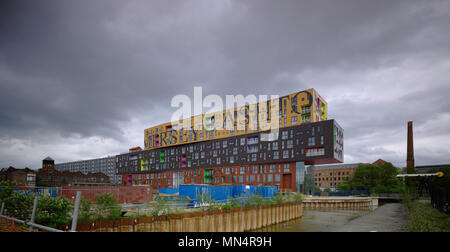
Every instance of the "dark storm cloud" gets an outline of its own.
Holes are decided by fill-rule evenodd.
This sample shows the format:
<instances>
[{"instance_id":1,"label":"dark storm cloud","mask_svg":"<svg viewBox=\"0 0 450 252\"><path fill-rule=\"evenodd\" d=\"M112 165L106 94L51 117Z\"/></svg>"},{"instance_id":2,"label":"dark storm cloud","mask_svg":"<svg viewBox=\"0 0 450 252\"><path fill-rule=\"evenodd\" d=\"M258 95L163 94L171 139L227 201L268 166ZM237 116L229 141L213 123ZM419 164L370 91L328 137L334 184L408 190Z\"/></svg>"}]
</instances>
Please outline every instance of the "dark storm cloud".
<instances>
[{"instance_id":1,"label":"dark storm cloud","mask_svg":"<svg viewBox=\"0 0 450 252\"><path fill-rule=\"evenodd\" d=\"M111 135L114 127L114 121L120 117L120 111L111 111L109 107L116 95L112 96L111 87L100 80L103 67L107 67L107 54L101 45L105 39L91 27L95 27L97 20L94 13L90 15L79 8L71 8L74 2L62 1L45 2L13 1L8 8L2 8L3 12L1 16L1 34L7 39L2 39L0 43L0 69L2 73L1 85L2 93L1 106L9 109L2 110L0 118L10 124L3 124L11 137L10 130L18 132L14 135L27 133L28 128L38 133L40 129L55 130L63 134L78 133L83 135L102 134Z\"/></svg>"},{"instance_id":2,"label":"dark storm cloud","mask_svg":"<svg viewBox=\"0 0 450 252\"><path fill-rule=\"evenodd\" d=\"M330 118L336 118L346 131L346 152L352 161L364 161L378 152L398 161L405 159L393 147L400 140L405 122L414 119L418 129L436 119L437 129L426 134L448 136L448 131L439 119L450 111L448 99L448 64L450 51L449 4L445 1L261 1L83 1L25 1L17 0L0 2L0 120L1 160L15 161L6 157L15 146L23 151L36 148L44 141L58 145L58 140L72 143L65 151L42 148L69 161L71 151L78 153L73 158L82 158L92 142L92 148L103 148L98 138L106 140L103 155L126 149L132 145L142 145L143 128L170 120L170 100L177 94L193 95L193 86L203 86L203 95L272 94L282 95L313 87L330 103ZM392 135L391 147L384 147L378 135ZM406 74L427 83L423 84L408 80ZM376 145L371 149L361 144L367 140ZM428 88L417 88L409 90L412 85L427 85ZM429 69L421 75L420 68ZM37 156L26 160L40 160ZM414 64L404 63L412 59ZM433 162L434 156L425 162ZM432 68L430 63L440 67Z\"/></svg>"},{"instance_id":3,"label":"dark storm cloud","mask_svg":"<svg viewBox=\"0 0 450 252\"><path fill-rule=\"evenodd\" d=\"M325 68L337 66L348 67L350 71L356 69L363 69L369 67L378 67L394 56L404 56L409 53L418 51L448 52L449 46L441 44L449 39L450 34L437 32L447 29L446 22L450 21L448 16L434 16L430 8L431 4L417 9L415 4L424 5L420 2L414 3L410 1L342 1L338 3L327 1L280 1L275 4L271 1L245 1L247 5L242 7L244 11L238 22L224 28L225 32L218 33L219 41L226 52L237 64L232 68L237 84L228 88L244 85L258 85L269 86L274 75L281 72L297 72L309 67L316 67ZM421 38L419 34L430 27L436 29L436 35L430 32L433 37ZM436 48L436 44L442 45Z\"/></svg>"}]
</instances>

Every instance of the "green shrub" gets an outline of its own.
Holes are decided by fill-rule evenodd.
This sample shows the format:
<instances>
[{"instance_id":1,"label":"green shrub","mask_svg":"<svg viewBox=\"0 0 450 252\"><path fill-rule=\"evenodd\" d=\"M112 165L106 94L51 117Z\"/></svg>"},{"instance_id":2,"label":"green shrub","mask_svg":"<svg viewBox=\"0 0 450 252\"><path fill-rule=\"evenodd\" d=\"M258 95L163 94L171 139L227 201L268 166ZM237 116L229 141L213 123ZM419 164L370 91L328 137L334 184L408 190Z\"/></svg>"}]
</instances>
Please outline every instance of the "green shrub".
<instances>
[{"instance_id":1,"label":"green shrub","mask_svg":"<svg viewBox=\"0 0 450 252\"><path fill-rule=\"evenodd\" d=\"M298 193L294 195L294 202L302 202L303 200L303 195L300 193Z\"/></svg>"},{"instance_id":2,"label":"green shrub","mask_svg":"<svg viewBox=\"0 0 450 252\"><path fill-rule=\"evenodd\" d=\"M243 206L242 205L242 197L228 197L227 203L223 204L222 208L228 210L239 207Z\"/></svg>"},{"instance_id":3,"label":"green shrub","mask_svg":"<svg viewBox=\"0 0 450 252\"><path fill-rule=\"evenodd\" d=\"M47 226L54 228L57 228L63 225L71 224L72 219L69 213L73 210L73 206L66 197L61 197L57 198L53 198L46 196L39 197L37 210L35 218L35 222L42 225Z\"/></svg>"},{"instance_id":4,"label":"green shrub","mask_svg":"<svg viewBox=\"0 0 450 252\"><path fill-rule=\"evenodd\" d=\"M121 205L117 204L116 197L111 193L103 193L105 194L100 194L95 197L96 201L96 205L97 213L96 219L98 219L103 220L101 219L112 220L118 219L121 217L122 209Z\"/></svg>"},{"instance_id":5,"label":"green shrub","mask_svg":"<svg viewBox=\"0 0 450 252\"><path fill-rule=\"evenodd\" d=\"M408 230L411 232L450 232L450 221L448 221L448 215L440 212L432 207L429 203L425 203L410 201L408 205L409 213Z\"/></svg>"},{"instance_id":6,"label":"green shrub","mask_svg":"<svg viewBox=\"0 0 450 252\"><path fill-rule=\"evenodd\" d=\"M258 206L262 206L268 203L266 201L262 196L258 195L254 194L256 195L253 195L255 205Z\"/></svg>"},{"instance_id":7,"label":"green shrub","mask_svg":"<svg viewBox=\"0 0 450 252\"><path fill-rule=\"evenodd\" d=\"M38 199L38 203L35 218L35 223L54 228L71 223L72 218L71 218L70 214L73 209L73 205L64 197L57 198L53 198L46 196L40 196ZM2 201L5 202L5 215L29 222L31 218L35 196L34 194L19 193L8 189L9 190L2 191Z\"/></svg>"},{"instance_id":8,"label":"green shrub","mask_svg":"<svg viewBox=\"0 0 450 252\"><path fill-rule=\"evenodd\" d=\"M80 204L79 214L78 218L79 222L90 222L95 221L95 217L93 215L92 210L93 202L87 199L82 198Z\"/></svg>"},{"instance_id":9,"label":"green shrub","mask_svg":"<svg viewBox=\"0 0 450 252\"><path fill-rule=\"evenodd\" d=\"M216 204L215 200L211 198L211 194L208 192L206 193L204 193L198 196L197 195L197 200L198 200L202 209L204 210L208 209L209 210L215 210L219 208L218 204Z\"/></svg>"},{"instance_id":10,"label":"green shrub","mask_svg":"<svg viewBox=\"0 0 450 252\"><path fill-rule=\"evenodd\" d=\"M280 192L277 191L275 194L276 195L272 198L274 203L275 204L282 204L286 202L285 198L283 196Z\"/></svg>"},{"instance_id":11,"label":"green shrub","mask_svg":"<svg viewBox=\"0 0 450 252\"><path fill-rule=\"evenodd\" d=\"M153 216L157 216L164 215L168 214L169 210L168 212L169 207L166 199L164 198L160 198L158 199L157 199L155 204L152 205L153 208L151 214Z\"/></svg>"},{"instance_id":12,"label":"green shrub","mask_svg":"<svg viewBox=\"0 0 450 252\"><path fill-rule=\"evenodd\" d=\"M33 208L34 198L35 198L33 194L22 194L17 192L12 191L12 192L7 194L9 195L1 200L5 203L5 211L4 215L5 215L26 221L30 220Z\"/></svg>"}]
</instances>

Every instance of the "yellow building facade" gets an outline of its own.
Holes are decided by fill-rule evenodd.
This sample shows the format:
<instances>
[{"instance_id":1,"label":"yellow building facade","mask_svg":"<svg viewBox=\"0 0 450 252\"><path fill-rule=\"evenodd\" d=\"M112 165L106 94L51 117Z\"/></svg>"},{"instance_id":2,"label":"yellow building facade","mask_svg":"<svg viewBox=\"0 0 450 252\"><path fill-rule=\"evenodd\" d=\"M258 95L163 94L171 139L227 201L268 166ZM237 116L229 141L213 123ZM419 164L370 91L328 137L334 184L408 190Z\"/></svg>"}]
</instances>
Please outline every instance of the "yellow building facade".
<instances>
[{"instance_id":1,"label":"yellow building facade","mask_svg":"<svg viewBox=\"0 0 450 252\"><path fill-rule=\"evenodd\" d=\"M309 89L262 102L236 107L212 113L194 116L190 118L158 125L144 130L144 148L147 150L178 145L218 139L239 135L254 133L280 128L288 127L306 123L312 123L327 120L328 108L326 101L313 89Z\"/></svg>"}]
</instances>

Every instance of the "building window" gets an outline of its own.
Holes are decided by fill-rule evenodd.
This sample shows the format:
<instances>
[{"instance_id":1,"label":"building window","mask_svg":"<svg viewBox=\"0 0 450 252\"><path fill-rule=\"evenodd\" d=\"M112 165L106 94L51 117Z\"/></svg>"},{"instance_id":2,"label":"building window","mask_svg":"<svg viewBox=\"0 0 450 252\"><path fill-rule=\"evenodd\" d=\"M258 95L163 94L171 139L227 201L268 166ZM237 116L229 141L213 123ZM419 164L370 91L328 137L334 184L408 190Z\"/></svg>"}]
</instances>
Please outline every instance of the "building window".
<instances>
[{"instance_id":1,"label":"building window","mask_svg":"<svg viewBox=\"0 0 450 252\"><path fill-rule=\"evenodd\" d=\"M297 123L297 116L293 116L291 119L291 125L296 125Z\"/></svg>"},{"instance_id":2,"label":"building window","mask_svg":"<svg viewBox=\"0 0 450 252\"><path fill-rule=\"evenodd\" d=\"M322 156L325 154L325 149L323 148L315 148L311 149L307 149L306 155L307 157Z\"/></svg>"},{"instance_id":3,"label":"building window","mask_svg":"<svg viewBox=\"0 0 450 252\"><path fill-rule=\"evenodd\" d=\"M288 131L282 131L282 140L284 140L288 139Z\"/></svg>"},{"instance_id":4,"label":"building window","mask_svg":"<svg viewBox=\"0 0 450 252\"><path fill-rule=\"evenodd\" d=\"M285 174L286 172L290 172L290 165L288 164L284 164L284 170Z\"/></svg>"},{"instance_id":5,"label":"building window","mask_svg":"<svg viewBox=\"0 0 450 252\"><path fill-rule=\"evenodd\" d=\"M272 145L272 150L278 150L278 142L273 142Z\"/></svg>"},{"instance_id":6,"label":"building window","mask_svg":"<svg viewBox=\"0 0 450 252\"><path fill-rule=\"evenodd\" d=\"M274 182L275 181L276 182L280 182L280 174L275 174Z\"/></svg>"},{"instance_id":7,"label":"building window","mask_svg":"<svg viewBox=\"0 0 450 252\"><path fill-rule=\"evenodd\" d=\"M312 137L308 138L308 146L312 146L315 145L315 137Z\"/></svg>"},{"instance_id":8,"label":"building window","mask_svg":"<svg viewBox=\"0 0 450 252\"><path fill-rule=\"evenodd\" d=\"M258 138L257 136L255 137L249 137L247 143L249 144L247 145L258 144Z\"/></svg>"},{"instance_id":9,"label":"building window","mask_svg":"<svg viewBox=\"0 0 450 252\"><path fill-rule=\"evenodd\" d=\"M288 149L292 149L293 147L293 140L288 140L287 143L287 147Z\"/></svg>"},{"instance_id":10,"label":"building window","mask_svg":"<svg viewBox=\"0 0 450 252\"><path fill-rule=\"evenodd\" d=\"M274 173L275 171L275 165L270 165L270 170L269 171L270 173Z\"/></svg>"},{"instance_id":11,"label":"building window","mask_svg":"<svg viewBox=\"0 0 450 252\"><path fill-rule=\"evenodd\" d=\"M251 145L247 147L247 152L250 153L254 153L258 152L258 145Z\"/></svg>"}]
</instances>

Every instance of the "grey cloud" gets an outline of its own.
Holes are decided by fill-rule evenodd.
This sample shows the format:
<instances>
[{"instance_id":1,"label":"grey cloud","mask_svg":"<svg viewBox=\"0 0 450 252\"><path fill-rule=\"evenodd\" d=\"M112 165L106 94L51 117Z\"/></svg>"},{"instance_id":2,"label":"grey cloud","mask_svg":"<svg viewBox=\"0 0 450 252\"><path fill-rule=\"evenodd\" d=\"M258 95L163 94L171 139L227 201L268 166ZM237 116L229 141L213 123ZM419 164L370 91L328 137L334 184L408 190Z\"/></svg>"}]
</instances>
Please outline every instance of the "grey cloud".
<instances>
[{"instance_id":1,"label":"grey cloud","mask_svg":"<svg viewBox=\"0 0 450 252\"><path fill-rule=\"evenodd\" d=\"M33 1L2 1L0 8L0 107L0 139L27 139L35 146L43 139L71 139L74 150L94 137L106 138L121 144L118 148L106 147L107 151L126 150L129 144L142 143L143 128L170 120L170 99L177 94L193 95L193 86L203 86L204 95L217 94L223 97L228 94L286 94L312 87L330 101L330 117L335 118L344 128L349 145L346 151L360 162L372 155L368 149L358 152L358 139L372 139L375 146L383 146L378 135L392 135L399 140L405 121L414 120L418 128L450 111L448 100L445 96L448 91L448 77L443 75L448 68L450 42L448 2L442 1L278 1L129 1ZM395 93L385 104L379 102L383 92L374 92L372 101L362 102L348 97L357 97L362 85L373 87L375 83L355 83L351 76L361 76L376 69L385 69L401 66L406 59L423 60L424 54L441 67L436 76L425 76L423 81L430 81L430 89L424 92ZM319 83L304 78L303 74L311 69L313 77L321 78L323 73L336 68L338 80L331 78ZM142 125L137 139L129 139L128 131ZM390 158L396 156L390 150L374 149ZM443 125L431 134L438 135L449 133ZM405 67L397 72L407 74L415 69ZM398 89L408 89L408 83L400 83ZM429 105L420 106L423 93L427 97L424 102ZM0 158L7 157L5 148ZM383 85L379 89L387 89L390 85ZM381 71L380 79L387 75Z\"/></svg>"}]
</instances>

